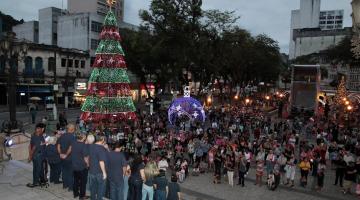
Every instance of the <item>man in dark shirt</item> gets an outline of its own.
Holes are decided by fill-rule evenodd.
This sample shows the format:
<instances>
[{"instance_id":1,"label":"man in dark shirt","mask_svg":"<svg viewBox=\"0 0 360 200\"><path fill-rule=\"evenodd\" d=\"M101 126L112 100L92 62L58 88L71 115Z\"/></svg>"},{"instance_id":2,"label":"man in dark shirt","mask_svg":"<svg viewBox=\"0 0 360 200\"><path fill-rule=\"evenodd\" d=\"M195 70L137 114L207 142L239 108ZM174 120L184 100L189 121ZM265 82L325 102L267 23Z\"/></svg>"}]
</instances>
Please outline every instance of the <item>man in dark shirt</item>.
<instances>
[{"instance_id":1,"label":"man in dark shirt","mask_svg":"<svg viewBox=\"0 0 360 200\"><path fill-rule=\"evenodd\" d=\"M41 123L38 123L35 128L35 132L31 137L31 138L29 146L29 156L28 160L29 162L33 161L33 183L31 184L27 184L28 187L34 187L38 186L44 181L44 177L41 177L42 174L44 174L42 165L43 159L44 147L45 141L43 135L45 129L45 125Z\"/></svg>"},{"instance_id":2,"label":"man in dark shirt","mask_svg":"<svg viewBox=\"0 0 360 200\"><path fill-rule=\"evenodd\" d=\"M114 151L109 152L108 155L108 178L110 185L110 199L123 200L124 198L123 189L124 185L124 181L123 176L125 174L127 165L124 154L121 150L121 143L117 143L116 142Z\"/></svg>"},{"instance_id":3,"label":"man in dark shirt","mask_svg":"<svg viewBox=\"0 0 360 200\"><path fill-rule=\"evenodd\" d=\"M107 151L104 146L105 142L105 137L103 136L96 136L96 143L89 146L89 178L91 195L91 200L102 200L103 197L105 192L105 182L107 178L106 165L105 165L107 161Z\"/></svg>"},{"instance_id":4,"label":"man in dark shirt","mask_svg":"<svg viewBox=\"0 0 360 200\"><path fill-rule=\"evenodd\" d=\"M53 136L49 138L49 141L45 148L45 151L44 156L50 166L50 183L58 184L60 183L59 178L60 180L61 168L61 161L60 156L56 148L56 140L57 140L55 136Z\"/></svg>"},{"instance_id":5,"label":"man in dark shirt","mask_svg":"<svg viewBox=\"0 0 360 200\"><path fill-rule=\"evenodd\" d=\"M354 162L349 162L349 163L346 168L344 180L345 180L343 191L344 194L349 193L350 193L353 183L356 182L356 177L357 171Z\"/></svg>"},{"instance_id":6,"label":"man in dark shirt","mask_svg":"<svg viewBox=\"0 0 360 200\"><path fill-rule=\"evenodd\" d=\"M74 198L85 199L86 187L88 171L87 169L88 165L88 148L87 148L85 143L84 142L86 138L86 136L82 134L78 134L76 137L77 141L75 141L72 145L72 151L71 155L72 160L73 176L74 183L73 188L73 192Z\"/></svg>"},{"instance_id":7,"label":"man in dark shirt","mask_svg":"<svg viewBox=\"0 0 360 200\"><path fill-rule=\"evenodd\" d=\"M343 187L343 180L345 172L347 165L345 161L344 160L342 155L340 155L338 160L335 161L336 167L336 177L334 185L338 185L337 184L339 180L340 186L341 187Z\"/></svg>"},{"instance_id":8,"label":"man in dark shirt","mask_svg":"<svg viewBox=\"0 0 360 200\"><path fill-rule=\"evenodd\" d=\"M177 178L176 174L173 174L171 177L171 181L168 186L168 190L169 190L167 198L167 200L180 200L181 198L181 193L179 184L177 182Z\"/></svg>"},{"instance_id":9,"label":"man in dark shirt","mask_svg":"<svg viewBox=\"0 0 360 200\"><path fill-rule=\"evenodd\" d=\"M73 178L72 161L71 159L72 145L75 140L74 134L75 130L75 125L71 124L70 123L67 127L67 132L63 135L61 136L57 142L57 149L60 155L62 168L62 172L63 186L64 189L68 189L70 192L73 188Z\"/></svg>"},{"instance_id":10,"label":"man in dark shirt","mask_svg":"<svg viewBox=\"0 0 360 200\"><path fill-rule=\"evenodd\" d=\"M165 171L164 170L160 170L160 175L154 179L154 184L156 189L155 193L156 197L155 199L160 200L166 200L166 198L168 191L168 182L165 175Z\"/></svg>"}]
</instances>

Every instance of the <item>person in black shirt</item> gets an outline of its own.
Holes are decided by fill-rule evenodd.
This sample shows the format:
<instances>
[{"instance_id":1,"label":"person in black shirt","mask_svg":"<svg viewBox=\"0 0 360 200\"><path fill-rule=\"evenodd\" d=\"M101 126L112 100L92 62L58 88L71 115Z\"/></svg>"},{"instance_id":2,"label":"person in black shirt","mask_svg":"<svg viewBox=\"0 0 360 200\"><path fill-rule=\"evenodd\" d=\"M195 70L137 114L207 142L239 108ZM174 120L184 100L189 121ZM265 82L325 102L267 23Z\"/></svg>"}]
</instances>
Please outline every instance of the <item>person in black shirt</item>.
<instances>
[{"instance_id":1,"label":"person in black shirt","mask_svg":"<svg viewBox=\"0 0 360 200\"><path fill-rule=\"evenodd\" d=\"M222 158L219 150L217 150L214 160L215 168L214 181L212 182L216 183L220 183L221 179L221 174Z\"/></svg>"},{"instance_id":2,"label":"person in black shirt","mask_svg":"<svg viewBox=\"0 0 360 200\"><path fill-rule=\"evenodd\" d=\"M167 200L180 200L181 198L181 193L179 184L177 182L177 178L176 174L173 174L171 177L171 181L168 186L168 193Z\"/></svg>"},{"instance_id":3,"label":"person in black shirt","mask_svg":"<svg viewBox=\"0 0 360 200\"><path fill-rule=\"evenodd\" d=\"M343 192L344 194L349 193L350 193L353 183L356 182L356 178L357 172L354 162L349 162L348 166L346 168L344 180L345 180Z\"/></svg>"},{"instance_id":4,"label":"person in black shirt","mask_svg":"<svg viewBox=\"0 0 360 200\"><path fill-rule=\"evenodd\" d=\"M61 161L60 156L56 148L56 140L57 140L55 136L51 137L50 137L48 146L47 144L45 148L45 157L50 166L50 183L58 184L61 183L59 180L61 172Z\"/></svg>"},{"instance_id":5,"label":"person in black shirt","mask_svg":"<svg viewBox=\"0 0 360 200\"><path fill-rule=\"evenodd\" d=\"M60 155L61 160L62 170L63 187L64 189L68 189L70 192L73 188L73 175L71 155L72 149L72 145L75 140L74 134L75 130L75 125L71 124L70 123L67 127L67 133L63 134L58 140L57 143L57 149Z\"/></svg>"},{"instance_id":6,"label":"person in black shirt","mask_svg":"<svg viewBox=\"0 0 360 200\"><path fill-rule=\"evenodd\" d=\"M154 185L156 190L155 191L156 200L166 200L168 191L168 182L165 175L165 171L164 170L160 170L160 172L159 176L154 179Z\"/></svg>"},{"instance_id":7,"label":"person in black shirt","mask_svg":"<svg viewBox=\"0 0 360 200\"><path fill-rule=\"evenodd\" d=\"M104 146L105 144L105 140L106 140L104 136L96 136L96 140L95 144L91 144L89 147L89 180L91 195L91 200L102 200L105 193L105 185L107 177L106 167L107 159L107 151Z\"/></svg>"},{"instance_id":8,"label":"person in black shirt","mask_svg":"<svg viewBox=\"0 0 360 200\"><path fill-rule=\"evenodd\" d=\"M110 186L110 199L119 200L124 200L124 191L123 193L124 185L124 179L123 177L126 172L126 168L127 164L126 162L124 153L120 151L122 147L121 143L117 143L116 142L114 151L109 152L108 155L108 178Z\"/></svg>"},{"instance_id":9,"label":"person in black shirt","mask_svg":"<svg viewBox=\"0 0 360 200\"><path fill-rule=\"evenodd\" d=\"M88 152L88 148L87 148L85 143L84 142L86 138L86 136L82 134L78 134L76 137L77 141L75 141L72 145L72 158L73 178L74 182L73 187L73 192L74 198L80 197L78 198L81 199L86 199L85 192L86 194L86 187L88 171L87 169L89 164Z\"/></svg>"},{"instance_id":10,"label":"person in black shirt","mask_svg":"<svg viewBox=\"0 0 360 200\"><path fill-rule=\"evenodd\" d=\"M338 181L340 183L340 187L343 187L343 180L345 172L346 167L347 165L345 161L344 160L342 155L339 155L339 159L335 161L336 167L336 177L334 185L337 185Z\"/></svg>"},{"instance_id":11,"label":"person in black shirt","mask_svg":"<svg viewBox=\"0 0 360 200\"><path fill-rule=\"evenodd\" d=\"M40 123L38 124L37 124L35 128L35 132L31 137L30 143L29 146L29 156L28 160L29 162L33 161L33 183L31 184L27 184L28 187L33 187L40 186L40 185L44 179L44 177L41 177L41 174L44 174L42 165L45 141L43 135L45 128L44 124Z\"/></svg>"},{"instance_id":12,"label":"person in black shirt","mask_svg":"<svg viewBox=\"0 0 360 200\"><path fill-rule=\"evenodd\" d=\"M141 200L142 198L142 188L143 180L145 180L144 166L142 157L139 155L137 155L134 159L131 165L131 174L129 178L129 183L128 200Z\"/></svg>"}]
</instances>

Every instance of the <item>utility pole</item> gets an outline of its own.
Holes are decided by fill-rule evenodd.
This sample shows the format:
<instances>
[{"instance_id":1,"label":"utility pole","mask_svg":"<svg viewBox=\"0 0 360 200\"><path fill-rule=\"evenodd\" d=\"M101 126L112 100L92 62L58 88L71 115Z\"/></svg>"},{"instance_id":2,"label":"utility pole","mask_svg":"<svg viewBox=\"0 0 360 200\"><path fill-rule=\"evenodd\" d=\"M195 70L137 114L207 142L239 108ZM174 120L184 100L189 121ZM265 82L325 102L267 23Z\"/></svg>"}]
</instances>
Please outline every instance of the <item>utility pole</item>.
<instances>
[{"instance_id":1,"label":"utility pole","mask_svg":"<svg viewBox=\"0 0 360 200\"><path fill-rule=\"evenodd\" d=\"M57 52L55 49L54 54L54 62L52 64L54 75L53 94L54 96L53 113L53 118L56 122L57 118L57 92L58 88L57 83Z\"/></svg>"},{"instance_id":2,"label":"utility pole","mask_svg":"<svg viewBox=\"0 0 360 200\"><path fill-rule=\"evenodd\" d=\"M65 109L68 109L68 90L69 80L68 82L69 76L69 64L67 64L66 68L66 72L64 84L65 94L64 101L64 105ZM67 55L67 63L69 63L69 55Z\"/></svg>"}]
</instances>

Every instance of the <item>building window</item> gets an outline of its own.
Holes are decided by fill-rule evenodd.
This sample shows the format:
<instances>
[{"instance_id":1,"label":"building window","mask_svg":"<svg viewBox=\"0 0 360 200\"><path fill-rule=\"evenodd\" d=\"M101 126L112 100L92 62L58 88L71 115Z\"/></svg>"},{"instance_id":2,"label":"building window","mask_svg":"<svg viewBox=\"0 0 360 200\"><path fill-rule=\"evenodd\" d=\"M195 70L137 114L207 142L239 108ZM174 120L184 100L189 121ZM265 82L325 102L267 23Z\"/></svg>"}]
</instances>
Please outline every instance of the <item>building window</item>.
<instances>
[{"instance_id":1,"label":"building window","mask_svg":"<svg viewBox=\"0 0 360 200\"><path fill-rule=\"evenodd\" d=\"M343 16L336 16L336 19L343 19Z\"/></svg>"},{"instance_id":2,"label":"building window","mask_svg":"<svg viewBox=\"0 0 360 200\"><path fill-rule=\"evenodd\" d=\"M334 24L334 21L327 21L327 24Z\"/></svg>"},{"instance_id":3,"label":"building window","mask_svg":"<svg viewBox=\"0 0 360 200\"><path fill-rule=\"evenodd\" d=\"M39 75L42 74L43 74L44 70L43 69L43 59L40 57L36 57L35 60L35 73Z\"/></svg>"},{"instance_id":4,"label":"building window","mask_svg":"<svg viewBox=\"0 0 360 200\"><path fill-rule=\"evenodd\" d=\"M0 57L0 73L4 73L5 69L5 57L6 56L2 55Z\"/></svg>"},{"instance_id":5,"label":"building window","mask_svg":"<svg viewBox=\"0 0 360 200\"><path fill-rule=\"evenodd\" d=\"M55 71L56 67L56 61L54 57L50 57L48 60L48 71Z\"/></svg>"},{"instance_id":6,"label":"building window","mask_svg":"<svg viewBox=\"0 0 360 200\"><path fill-rule=\"evenodd\" d=\"M72 68L73 66L73 60L69 59L68 62L68 63L67 67Z\"/></svg>"},{"instance_id":7,"label":"building window","mask_svg":"<svg viewBox=\"0 0 360 200\"><path fill-rule=\"evenodd\" d=\"M66 67L66 59L62 58L61 61L61 67Z\"/></svg>"},{"instance_id":8,"label":"building window","mask_svg":"<svg viewBox=\"0 0 360 200\"><path fill-rule=\"evenodd\" d=\"M95 32L100 33L102 28L102 24L98 22L94 21L91 21L91 31Z\"/></svg>"},{"instance_id":9,"label":"building window","mask_svg":"<svg viewBox=\"0 0 360 200\"><path fill-rule=\"evenodd\" d=\"M341 22L343 21L337 21L334 23L339 24L343 23Z\"/></svg>"},{"instance_id":10,"label":"building window","mask_svg":"<svg viewBox=\"0 0 360 200\"><path fill-rule=\"evenodd\" d=\"M95 49L93 50L97 49L98 43L99 41L95 39L91 39L91 49Z\"/></svg>"},{"instance_id":11,"label":"building window","mask_svg":"<svg viewBox=\"0 0 360 200\"><path fill-rule=\"evenodd\" d=\"M327 19L334 19L334 16L328 16Z\"/></svg>"},{"instance_id":12,"label":"building window","mask_svg":"<svg viewBox=\"0 0 360 200\"><path fill-rule=\"evenodd\" d=\"M83 60L81 60L81 68L85 68L85 61Z\"/></svg>"},{"instance_id":13,"label":"building window","mask_svg":"<svg viewBox=\"0 0 360 200\"><path fill-rule=\"evenodd\" d=\"M320 24L325 24L327 22L324 21L320 21Z\"/></svg>"},{"instance_id":14,"label":"building window","mask_svg":"<svg viewBox=\"0 0 360 200\"><path fill-rule=\"evenodd\" d=\"M79 60L75 60L75 68L79 68Z\"/></svg>"},{"instance_id":15,"label":"building window","mask_svg":"<svg viewBox=\"0 0 360 200\"><path fill-rule=\"evenodd\" d=\"M57 33L53 33L53 44L56 45L57 43Z\"/></svg>"},{"instance_id":16,"label":"building window","mask_svg":"<svg viewBox=\"0 0 360 200\"><path fill-rule=\"evenodd\" d=\"M25 72L24 70L25 75L29 75L32 74L33 66L33 61L32 57L28 56L26 57L24 63L25 61Z\"/></svg>"},{"instance_id":17,"label":"building window","mask_svg":"<svg viewBox=\"0 0 360 200\"><path fill-rule=\"evenodd\" d=\"M95 61L96 57L91 57L90 62L90 64L92 67Z\"/></svg>"}]
</instances>

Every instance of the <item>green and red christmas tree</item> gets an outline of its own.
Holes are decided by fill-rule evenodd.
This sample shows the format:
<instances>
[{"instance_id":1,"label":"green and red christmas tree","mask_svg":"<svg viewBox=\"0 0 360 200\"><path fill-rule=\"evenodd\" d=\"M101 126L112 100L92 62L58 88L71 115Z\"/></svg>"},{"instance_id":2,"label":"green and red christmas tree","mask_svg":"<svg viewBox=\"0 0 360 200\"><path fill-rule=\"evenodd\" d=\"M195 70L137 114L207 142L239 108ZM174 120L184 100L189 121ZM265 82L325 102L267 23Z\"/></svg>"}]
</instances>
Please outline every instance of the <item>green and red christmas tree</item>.
<instances>
[{"instance_id":1,"label":"green and red christmas tree","mask_svg":"<svg viewBox=\"0 0 360 200\"><path fill-rule=\"evenodd\" d=\"M121 38L118 30L117 21L114 13L110 10L107 14L104 21L102 31L100 35L100 42L96 51L96 58L92 67L94 67L90 77L86 99L81 109L83 112L81 116L82 120L96 122L105 120L114 122L126 119L136 119L135 111L136 109L132 100L129 77L128 79L126 64L124 57L125 55L120 44Z\"/></svg>"}]
</instances>

